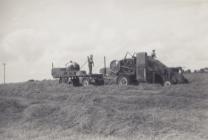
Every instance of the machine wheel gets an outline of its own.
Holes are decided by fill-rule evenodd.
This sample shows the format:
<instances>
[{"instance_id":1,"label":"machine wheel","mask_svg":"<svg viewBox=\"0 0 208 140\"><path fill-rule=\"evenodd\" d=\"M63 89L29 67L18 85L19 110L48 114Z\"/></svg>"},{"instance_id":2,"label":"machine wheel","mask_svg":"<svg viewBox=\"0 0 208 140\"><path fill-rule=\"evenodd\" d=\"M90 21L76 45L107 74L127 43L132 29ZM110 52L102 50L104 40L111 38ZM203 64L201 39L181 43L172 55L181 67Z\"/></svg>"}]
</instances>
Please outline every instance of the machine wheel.
<instances>
[{"instance_id":1,"label":"machine wheel","mask_svg":"<svg viewBox=\"0 0 208 140\"><path fill-rule=\"evenodd\" d=\"M85 79L82 80L82 85L85 87L89 86L89 80L85 78Z\"/></svg>"},{"instance_id":2,"label":"machine wheel","mask_svg":"<svg viewBox=\"0 0 208 140\"><path fill-rule=\"evenodd\" d=\"M126 76L120 76L118 79L118 85L121 86L125 86L129 85L129 78Z\"/></svg>"},{"instance_id":3,"label":"machine wheel","mask_svg":"<svg viewBox=\"0 0 208 140\"><path fill-rule=\"evenodd\" d=\"M170 87L172 85L170 81L165 81L164 83L164 87Z\"/></svg>"}]
</instances>

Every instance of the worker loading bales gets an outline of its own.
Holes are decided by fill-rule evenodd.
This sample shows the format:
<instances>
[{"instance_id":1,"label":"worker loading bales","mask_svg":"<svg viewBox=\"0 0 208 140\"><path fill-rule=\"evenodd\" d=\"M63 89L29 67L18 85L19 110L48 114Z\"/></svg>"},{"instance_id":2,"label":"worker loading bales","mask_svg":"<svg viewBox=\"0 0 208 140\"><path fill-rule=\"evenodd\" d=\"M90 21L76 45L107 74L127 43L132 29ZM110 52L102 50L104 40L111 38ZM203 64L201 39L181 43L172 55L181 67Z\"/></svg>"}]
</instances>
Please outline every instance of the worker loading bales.
<instances>
[{"instance_id":1,"label":"worker loading bales","mask_svg":"<svg viewBox=\"0 0 208 140\"><path fill-rule=\"evenodd\" d=\"M103 85L104 83L103 75L101 74L92 74L92 67L94 66L93 55L89 55L91 56L88 56L88 60L89 74L84 70L81 70L82 67L76 62L72 61L70 61L67 63L66 63L65 67L61 68L52 68L51 75L52 73L53 78L59 79L59 83L65 83L72 84L75 86L87 86L91 84L96 85Z\"/></svg>"},{"instance_id":2,"label":"worker loading bales","mask_svg":"<svg viewBox=\"0 0 208 140\"><path fill-rule=\"evenodd\" d=\"M88 62L89 74L92 74L92 69L94 65L93 57L92 53L91 55L87 57Z\"/></svg>"}]
</instances>

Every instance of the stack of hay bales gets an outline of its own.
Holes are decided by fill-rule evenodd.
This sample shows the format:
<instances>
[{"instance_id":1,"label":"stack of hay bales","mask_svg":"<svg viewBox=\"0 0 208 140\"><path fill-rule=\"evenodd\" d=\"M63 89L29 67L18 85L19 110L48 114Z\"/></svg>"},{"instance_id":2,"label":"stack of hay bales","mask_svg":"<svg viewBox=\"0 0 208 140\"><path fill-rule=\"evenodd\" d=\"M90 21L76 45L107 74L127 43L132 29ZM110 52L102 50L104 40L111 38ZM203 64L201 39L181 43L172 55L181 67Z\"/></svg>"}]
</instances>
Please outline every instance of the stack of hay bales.
<instances>
[{"instance_id":1,"label":"stack of hay bales","mask_svg":"<svg viewBox=\"0 0 208 140\"><path fill-rule=\"evenodd\" d=\"M148 59L148 67L147 67L149 71L163 71L168 68L167 67L167 66L162 63L158 60L157 59L153 59L153 58L149 56Z\"/></svg>"}]
</instances>

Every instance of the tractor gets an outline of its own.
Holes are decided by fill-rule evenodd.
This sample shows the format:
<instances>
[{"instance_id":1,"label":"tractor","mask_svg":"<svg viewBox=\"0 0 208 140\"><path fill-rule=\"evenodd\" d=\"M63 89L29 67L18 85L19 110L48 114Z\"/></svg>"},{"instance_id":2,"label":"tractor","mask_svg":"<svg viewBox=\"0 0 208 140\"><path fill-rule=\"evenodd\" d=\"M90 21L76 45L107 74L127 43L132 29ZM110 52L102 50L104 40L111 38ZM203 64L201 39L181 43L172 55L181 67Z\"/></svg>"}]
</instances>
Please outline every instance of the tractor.
<instances>
[{"instance_id":1,"label":"tractor","mask_svg":"<svg viewBox=\"0 0 208 140\"><path fill-rule=\"evenodd\" d=\"M131 84L148 83L158 83L165 86L169 86L173 84L186 83L188 83L188 81L184 76L182 67L168 67L161 62L155 58L151 57L153 56L148 56L146 52L141 52L139 53L134 54L129 58L127 58L128 54L130 54L131 53L127 53L124 58L125 59L119 60L120 61L116 60L111 61L110 66L111 76L115 77L116 81L118 85L127 85Z\"/></svg>"}]
</instances>

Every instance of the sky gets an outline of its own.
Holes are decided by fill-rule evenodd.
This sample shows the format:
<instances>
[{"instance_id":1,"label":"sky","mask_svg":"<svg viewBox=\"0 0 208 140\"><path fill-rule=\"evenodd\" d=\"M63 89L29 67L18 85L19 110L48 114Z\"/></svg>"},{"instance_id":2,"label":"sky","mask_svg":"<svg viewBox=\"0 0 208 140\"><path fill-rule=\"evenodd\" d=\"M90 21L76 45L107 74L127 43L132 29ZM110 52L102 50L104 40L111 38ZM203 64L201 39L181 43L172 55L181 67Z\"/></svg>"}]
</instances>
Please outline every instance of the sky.
<instances>
[{"instance_id":1,"label":"sky","mask_svg":"<svg viewBox=\"0 0 208 140\"><path fill-rule=\"evenodd\" d=\"M6 82L17 82L26 81L29 79L35 79L39 80L46 79L52 79L51 72L51 65L53 61L55 67L63 67L68 61L72 60L78 62L81 66L85 63L88 55L93 54L95 63L94 71L98 72L99 68L103 67L103 57L106 56L108 66L110 61L116 59L122 59L127 51L131 53L144 51L150 54L151 50L155 49L157 54L157 58L168 66L182 66L186 69L197 69L208 66L208 0L112 0L0 0L0 83L3 83L3 67L2 63L6 63ZM87 70L87 65L82 68Z\"/></svg>"}]
</instances>

